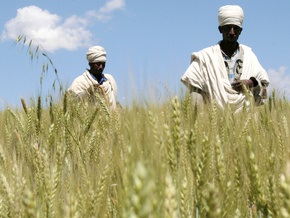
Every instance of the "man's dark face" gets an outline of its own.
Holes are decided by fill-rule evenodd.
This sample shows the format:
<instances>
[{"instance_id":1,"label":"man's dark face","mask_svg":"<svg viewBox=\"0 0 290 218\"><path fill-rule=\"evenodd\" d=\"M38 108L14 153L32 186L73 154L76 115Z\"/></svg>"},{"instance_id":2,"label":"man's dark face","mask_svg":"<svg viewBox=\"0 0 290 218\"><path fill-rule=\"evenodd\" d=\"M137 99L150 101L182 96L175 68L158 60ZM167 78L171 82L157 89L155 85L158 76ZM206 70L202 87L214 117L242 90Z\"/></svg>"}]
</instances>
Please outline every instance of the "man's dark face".
<instances>
[{"instance_id":1,"label":"man's dark face","mask_svg":"<svg viewBox=\"0 0 290 218\"><path fill-rule=\"evenodd\" d=\"M97 77L101 75L102 75L104 69L106 64L106 62L97 62L95 63L91 63L89 64L91 68L91 73Z\"/></svg>"},{"instance_id":2,"label":"man's dark face","mask_svg":"<svg viewBox=\"0 0 290 218\"><path fill-rule=\"evenodd\" d=\"M219 26L219 30L220 32L223 36L223 41L230 43L236 43L242 31L242 28L238 26L234 25L225 25L223 26Z\"/></svg>"}]
</instances>

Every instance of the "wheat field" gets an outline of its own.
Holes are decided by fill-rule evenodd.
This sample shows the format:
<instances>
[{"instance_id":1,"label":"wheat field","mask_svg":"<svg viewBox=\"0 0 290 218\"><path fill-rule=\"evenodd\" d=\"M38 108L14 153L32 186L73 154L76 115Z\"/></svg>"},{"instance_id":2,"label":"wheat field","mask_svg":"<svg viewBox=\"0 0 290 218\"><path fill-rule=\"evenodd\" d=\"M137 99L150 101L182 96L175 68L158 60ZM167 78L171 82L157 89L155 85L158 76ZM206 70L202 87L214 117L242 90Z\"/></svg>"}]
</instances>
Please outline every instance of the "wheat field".
<instances>
[{"instance_id":1,"label":"wheat field","mask_svg":"<svg viewBox=\"0 0 290 218\"><path fill-rule=\"evenodd\" d=\"M214 104L205 108L190 104L190 96L174 97L161 104L134 104L114 111L108 110L105 105L94 107L87 103L78 102L64 95L61 101L55 102L51 99L45 107L40 97L29 105L22 99L22 108L15 109L7 108L0 113L0 217L158 217L290 217L290 167L289 163L290 138L289 134L290 116L290 105L288 100L277 98L274 91L267 103L259 107L254 107L235 115L230 110L222 111Z\"/></svg>"}]
</instances>

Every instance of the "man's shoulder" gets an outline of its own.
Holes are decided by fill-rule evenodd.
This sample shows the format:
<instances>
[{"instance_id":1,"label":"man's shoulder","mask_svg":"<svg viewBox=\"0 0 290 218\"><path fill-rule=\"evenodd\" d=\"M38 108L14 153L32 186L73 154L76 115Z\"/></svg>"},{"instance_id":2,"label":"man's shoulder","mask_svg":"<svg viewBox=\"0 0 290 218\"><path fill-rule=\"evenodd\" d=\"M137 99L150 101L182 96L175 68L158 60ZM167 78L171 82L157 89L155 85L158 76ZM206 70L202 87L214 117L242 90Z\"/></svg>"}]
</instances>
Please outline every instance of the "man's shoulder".
<instances>
[{"instance_id":1,"label":"man's shoulder","mask_svg":"<svg viewBox=\"0 0 290 218\"><path fill-rule=\"evenodd\" d=\"M107 73L103 75L109 80L114 80L114 78L111 74L107 74Z\"/></svg>"},{"instance_id":2,"label":"man's shoulder","mask_svg":"<svg viewBox=\"0 0 290 218\"><path fill-rule=\"evenodd\" d=\"M205 55L214 57L213 56L217 53L220 53L220 48L219 44L218 44L204 48L203 49L198 51L199 52L193 52L191 55L191 62L192 62L196 59L203 59L201 58Z\"/></svg>"},{"instance_id":3,"label":"man's shoulder","mask_svg":"<svg viewBox=\"0 0 290 218\"><path fill-rule=\"evenodd\" d=\"M241 48L245 51L251 51L252 49L252 48L248 46L243 44L239 44L240 49Z\"/></svg>"},{"instance_id":4,"label":"man's shoulder","mask_svg":"<svg viewBox=\"0 0 290 218\"><path fill-rule=\"evenodd\" d=\"M83 83L83 82L88 80L92 80L91 76L87 70L86 71L82 73L82 74L78 76L74 79L73 84Z\"/></svg>"},{"instance_id":5,"label":"man's shoulder","mask_svg":"<svg viewBox=\"0 0 290 218\"><path fill-rule=\"evenodd\" d=\"M105 78L107 78L108 81L112 84L116 85L116 82L114 78L111 74L104 74Z\"/></svg>"},{"instance_id":6,"label":"man's shoulder","mask_svg":"<svg viewBox=\"0 0 290 218\"><path fill-rule=\"evenodd\" d=\"M117 91L117 84L114 78L111 74L104 74L104 75L107 79L108 81L108 85L109 83L116 94Z\"/></svg>"},{"instance_id":7,"label":"man's shoulder","mask_svg":"<svg viewBox=\"0 0 290 218\"><path fill-rule=\"evenodd\" d=\"M214 44L216 45L209 46L204 48L197 52L208 52L213 50L220 49L220 48L219 44Z\"/></svg>"}]
</instances>

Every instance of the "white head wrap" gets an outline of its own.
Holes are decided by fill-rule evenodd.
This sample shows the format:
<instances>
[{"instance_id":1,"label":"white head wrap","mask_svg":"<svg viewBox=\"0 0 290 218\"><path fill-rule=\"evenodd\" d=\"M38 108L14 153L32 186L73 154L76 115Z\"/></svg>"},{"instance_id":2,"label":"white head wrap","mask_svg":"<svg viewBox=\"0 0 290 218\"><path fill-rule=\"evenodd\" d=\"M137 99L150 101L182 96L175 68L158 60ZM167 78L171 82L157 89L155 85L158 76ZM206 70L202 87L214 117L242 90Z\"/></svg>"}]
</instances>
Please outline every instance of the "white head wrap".
<instances>
[{"instance_id":1,"label":"white head wrap","mask_svg":"<svg viewBox=\"0 0 290 218\"><path fill-rule=\"evenodd\" d=\"M218 15L219 26L230 25L236 25L242 28L243 21L244 17L243 9L240 6L236 5L227 5L219 8Z\"/></svg>"},{"instance_id":2,"label":"white head wrap","mask_svg":"<svg viewBox=\"0 0 290 218\"><path fill-rule=\"evenodd\" d=\"M100 46L93 46L92 48L91 46L86 54L87 59L89 63L104 62L106 61L106 52L104 48Z\"/></svg>"}]
</instances>

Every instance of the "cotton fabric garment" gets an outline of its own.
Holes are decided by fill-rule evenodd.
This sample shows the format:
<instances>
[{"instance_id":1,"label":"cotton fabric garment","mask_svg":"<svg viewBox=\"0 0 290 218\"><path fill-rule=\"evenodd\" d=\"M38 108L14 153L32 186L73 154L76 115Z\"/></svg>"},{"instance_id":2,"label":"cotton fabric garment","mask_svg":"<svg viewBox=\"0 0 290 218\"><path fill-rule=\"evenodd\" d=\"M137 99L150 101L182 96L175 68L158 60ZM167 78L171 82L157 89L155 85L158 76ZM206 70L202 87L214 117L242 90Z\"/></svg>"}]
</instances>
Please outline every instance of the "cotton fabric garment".
<instances>
[{"instance_id":1,"label":"cotton fabric garment","mask_svg":"<svg viewBox=\"0 0 290 218\"><path fill-rule=\"evenodd\" d=\"M110 108L114 109L116 108L117 100L117 85L115 79L109 74L104 74L104 76L107 80L100 84L91 75L87 69L83 74L75 79L72 84L67 91L75 93L78 97L82 98L84 97L88 97L93 94L91 92L92 89L97 91L96 88L92 88L97 85L98 85L104 90L105 98Z\"/></svg>"},{"instance_id":2,"label":"cotton fabric garment","mask_svg":"<svg viewBox=\"0 0 290 218\"><path fill-rule=\"evenodd\" d=\"M231 86L226 68L219 44L217 44L192 54L191 59L191 63L185 73L181 78L181 81L191 90L200 90L203 98L210 102L216 101L217 104L222 108L229 106L234 108L238 111L243 108L244 104L249 104L244 93L235 91ZM260 64L256 56L249 47L239 44L240 48L244 54L243 57L243 64L242 73L240 77L241 80L250 78L251 77L255 77L259 84L257 85L260 93L261 87L269 85L269 79L267 73Z\"/></svg>"},{"instance_id":3,"label":"cotton fabric garment","mask_svg":"<svg viewBox=\"0 0 290 218\"><path fill-rule=\"evenodd\" d=\"M242 26L244 18L244 14L243 10L240 6L236 5L227 5L219 8L218 15L219 26L230 25L234 25L238 26L242 28Z\"/></svg>"},{"instance_id":4,"label":"cotton fabric garment","mask_svg":"<svg viewBox=\"0 0 290 218\"><path fill-rule=\"evenodd\" d=\"M91 46L86 54L86 57L89 63L104 62L106 62L106 53L105 49L101 46L92 46L92 48Z\"/></svg>"}]
</instances>

